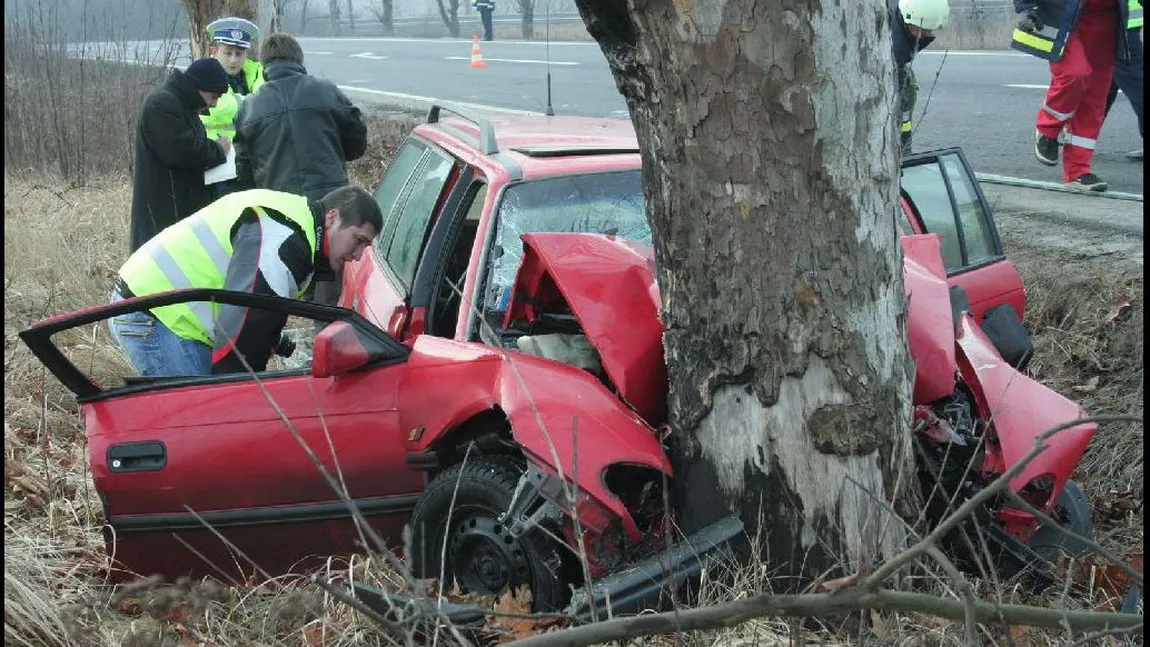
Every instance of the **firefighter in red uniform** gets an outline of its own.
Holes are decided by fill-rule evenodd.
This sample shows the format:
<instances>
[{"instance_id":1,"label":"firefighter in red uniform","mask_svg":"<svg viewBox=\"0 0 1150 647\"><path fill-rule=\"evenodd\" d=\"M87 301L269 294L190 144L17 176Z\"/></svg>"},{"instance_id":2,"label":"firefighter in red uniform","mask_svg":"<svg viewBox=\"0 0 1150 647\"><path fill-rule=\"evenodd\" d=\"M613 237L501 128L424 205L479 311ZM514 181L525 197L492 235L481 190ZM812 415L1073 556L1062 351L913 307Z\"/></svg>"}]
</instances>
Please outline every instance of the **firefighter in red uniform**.
<instances>
[{"instance_id":1,"label":"firefighter in red uniform","mask_svg":"<svg viewBox=\"0 0 1150 647\"><path fill-rule=\"evenodd\" d=\"M1049 61L1052 78L1045 100L1037 113L1035 155L1040 163L1055 166L1059 163L1060 144L1065 149L1061 151L1064 183L1069 187L1093 191L1105 191L1109 185L1092 172L1091 160L1104 117L1107 97L1116 60L1128 60L1130 55L1125 40L1117 37L1124 31L1128 10L1126 0L1014 0L1018 23L1013 35L1012 48L1033 54Z\"/></svg>"}]
</instances>

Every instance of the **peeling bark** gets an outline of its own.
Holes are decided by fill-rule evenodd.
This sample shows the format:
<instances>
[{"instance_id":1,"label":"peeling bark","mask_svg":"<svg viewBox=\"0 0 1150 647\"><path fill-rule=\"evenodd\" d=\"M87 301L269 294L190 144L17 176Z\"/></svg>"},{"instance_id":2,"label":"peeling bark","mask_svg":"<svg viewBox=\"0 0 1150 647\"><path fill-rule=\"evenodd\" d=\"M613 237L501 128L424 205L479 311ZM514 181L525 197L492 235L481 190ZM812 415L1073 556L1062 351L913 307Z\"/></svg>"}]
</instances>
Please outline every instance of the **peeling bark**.
<instances>
[{"instance_id":1,"label":"peeling bark","mask_svg":"<svg viewBox=\"0 0 1150 647\"><path fill-rule=\"evenodd\" d=\"M900 524L854 482L899 507L912 502L914 476L909 431L911 392L898 235L894 72L885 0L627 0L576 0L590 34L599 42L631 111L643 153L644 188L654 239L668 369L678 505L687 531L736 509L751 526L770 532L763 549L797 576L811 576L840 561L852 570L891 554L903 541Z\"/></svg>"}]
</instances>

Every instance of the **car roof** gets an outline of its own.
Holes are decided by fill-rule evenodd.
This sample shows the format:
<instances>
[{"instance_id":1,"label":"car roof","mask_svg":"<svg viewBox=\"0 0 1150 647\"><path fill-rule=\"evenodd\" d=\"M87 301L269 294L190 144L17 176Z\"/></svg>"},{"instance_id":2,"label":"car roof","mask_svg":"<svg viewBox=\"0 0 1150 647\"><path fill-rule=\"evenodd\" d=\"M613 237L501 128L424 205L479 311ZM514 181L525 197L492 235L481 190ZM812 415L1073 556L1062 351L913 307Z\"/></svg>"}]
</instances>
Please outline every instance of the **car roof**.
<instances>
[{"instance_id":1,"label":"car roof","mask_svg":"<svg viewBox=\"0 0 1150 647\"><path fill-rule=\"evenodd\" d=\"M442 143L449 142L480 155L489 157L508 167L511 174L526 179L608 170L637 169L641 163L637 138L630 120L571 116L517 115L500 115L467 111L464 117L449 116L439 120L434 107L427 123L417 127L415 133ZM445 112L455 112L455 108L447 109L448 104L435 104L445 106Z\"/></svg>"}]
</instances>

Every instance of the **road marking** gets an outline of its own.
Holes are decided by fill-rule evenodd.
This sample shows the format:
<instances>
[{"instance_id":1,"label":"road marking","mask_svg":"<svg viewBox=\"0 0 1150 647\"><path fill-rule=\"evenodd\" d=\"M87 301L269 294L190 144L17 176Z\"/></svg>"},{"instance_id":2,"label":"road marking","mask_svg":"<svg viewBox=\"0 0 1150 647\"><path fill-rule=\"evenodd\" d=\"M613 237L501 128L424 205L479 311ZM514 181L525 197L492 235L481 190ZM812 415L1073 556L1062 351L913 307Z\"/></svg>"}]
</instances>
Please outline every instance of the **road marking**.
<instances>
[{"instance_id":1,"label":"road marking","mask_svg":"<svg viewBox=\"0 0 1150 647\"><path fill-rule=\"evenodd\" d=\"M548 64L547 60L517 59L493 58L484 57L483 60L486 61L515 63L534 64ZM562 61L550 61L550 65L565 66L574 66L581 64L577 62ZM471 60L470 57L462 56L446 56L445 59L450 60Z\"/></svg>"},{"instance_id":2,"label":"road marking","mask_svg":"<svg viewBox=\"0 0 1150 647\"><path fill-rule=\"evenodd\" d=\"M371 52L364 52L350 55L350 57L355 58L360 58L376 60L381 60L389 57L385 55L376 55Z\"/></svg>"},{"instance_id":3,"label":"road marking","mask_svg":"<svg viewBox=\"0 0 1150 647\"><path fill-rule=\"evenodd\" d=\"M1049 88L1049 85L1031 84L1004 84L1003 88L1004 87L1014 88L1029 89L1041 89L1045 90Z\"/></svg>"},{"instance_id":4,"label":"road marking","mask_svg":"<svg viewBox=\"0 0 1150 647\"><path fill-rule=\"evenodd\" d=\"M306 55L330 55L334 52L326 51L311 51L305 50L304 53Z\"/></svg>"},{"instance_id":5,"label":"road marking","mask_svg":"<svg viewBox=\"0 0 1150 647\"><path fill-rule=\"evenodd\" d=\"M403 101L414 102L429 105L434 102L444 100L439 98L390 91L386 91L347 85L338 85L341 90L358 92L391 98ZM541 115L543 111L530 111L466 102L452 101L452 103L465 107L486 111L517 115Z\"/></svg>"},{"instance_id":6,"label":"road marking","mask_svg":"<svg viewBox=\"0 0 1150 647\"><path fill-rule=\"evenodd\" d=\"M348 83L353 84L364 83L368 83L372 80L370 78L368 79L361 79L349 80Z\"/></svg>"}]
</instances>

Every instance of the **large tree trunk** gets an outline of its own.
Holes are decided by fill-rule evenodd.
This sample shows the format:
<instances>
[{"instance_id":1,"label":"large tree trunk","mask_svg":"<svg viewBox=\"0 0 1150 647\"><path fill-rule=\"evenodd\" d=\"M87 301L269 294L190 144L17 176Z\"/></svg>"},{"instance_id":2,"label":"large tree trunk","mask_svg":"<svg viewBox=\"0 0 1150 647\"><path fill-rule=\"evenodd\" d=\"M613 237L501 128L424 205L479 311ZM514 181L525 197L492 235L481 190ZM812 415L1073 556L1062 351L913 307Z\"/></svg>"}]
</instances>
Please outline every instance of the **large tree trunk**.
<instances>
[{"instance_id":1,"label":"large tree trunk","mask_svg":"<svg viewBox=\"0 0 1150 647\"><path fill-rule=\"evenodd\" d=\"M355 20L353 4L352 0L346 0L347 10L347 19L349 22L349 27L350 31L354 36L355 30Z\"/></svg>"},{"instance_id":2,"label":"large tree trunk","mask_svg":"<svg viewBox=\"0 0 1150 647\"><path fill-rule=\"evenodd\" d=\"M258 0L181 0L189 18L189 33L193 58L197 58L208 55L209 39L206 28L209 23L221 17L240 17L256 22L257 18Z\"/></svg>"},{"instance_id":3,"label":"large tree trunk","mask_svg":"<svg viewBox=\"0 0 1150 647\"><path fill-rule=\"evenodd\" d=\"M383 25L384 34L389 36L394 34L393 0L381 0L382 8L380 16L380 20Z\"/></svg>"},{"instance_id":4,"label":"large tree trunk","mask_svg":"<svg viewBox=\"0 0 1150 647\"><path fill-rule=\"evenodd\" d=\"M915 485L909 430L912 374L907 352L900 251L895 216L897 189L893 61L885 0L669 1L575 0L590 33L598 41L629 106L641 145L648 216L652 225L670 381L669 407L674 431L675 500L687 532L734 510L740 512L751 529L763 531L764 555L804 580L835 564L857 570L896 550L904 541L902 528L873 496L909 510Z\"/></svg>"}]
</instances>

